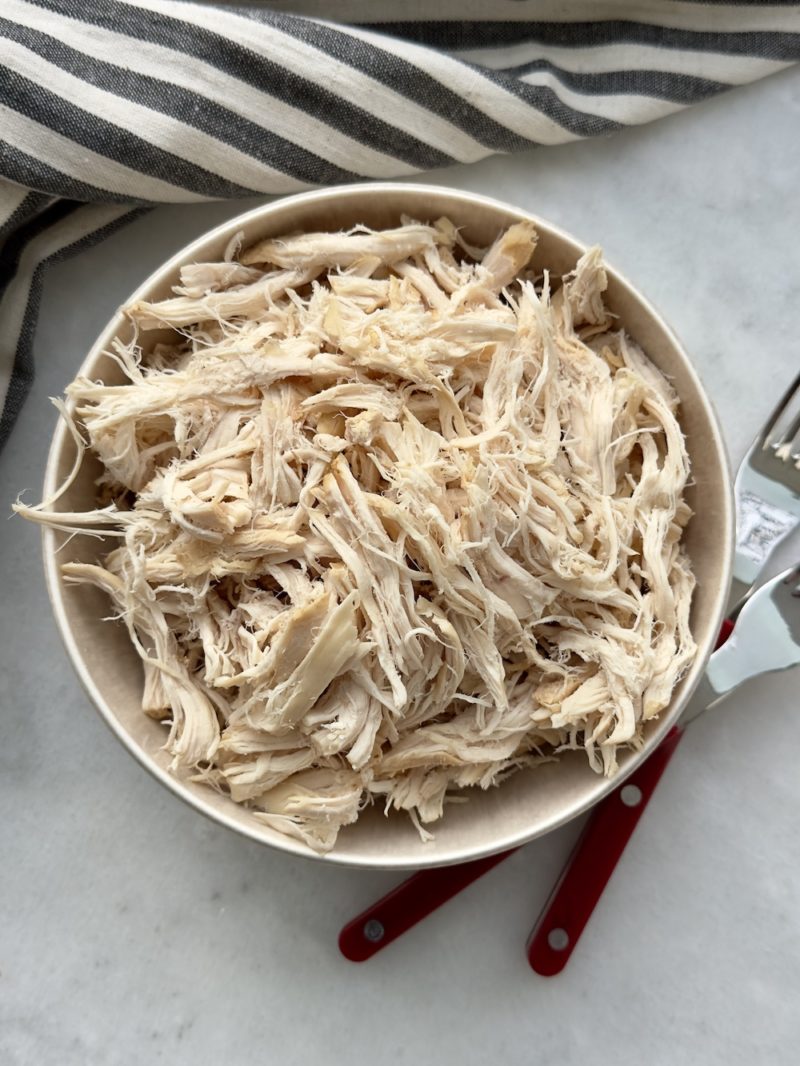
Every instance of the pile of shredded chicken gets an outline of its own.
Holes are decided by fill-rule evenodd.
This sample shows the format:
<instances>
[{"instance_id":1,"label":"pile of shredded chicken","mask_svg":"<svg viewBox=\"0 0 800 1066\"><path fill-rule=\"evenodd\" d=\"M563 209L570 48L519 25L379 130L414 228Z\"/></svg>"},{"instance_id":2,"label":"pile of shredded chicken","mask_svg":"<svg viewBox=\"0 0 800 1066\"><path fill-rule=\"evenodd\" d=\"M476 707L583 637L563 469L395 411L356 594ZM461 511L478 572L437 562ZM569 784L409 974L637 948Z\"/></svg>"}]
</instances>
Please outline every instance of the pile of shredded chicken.
<instances>
[{"instance_id":1,"label":"pile of shredded chicken","mask_svg":"<svg viewBox=\"0 0 800 1066\"><path fill-rule=\"evenodd\" d=\"M112 353L129 381L119 386L78 378L67 390L66 418L104 465L97 510L64 514L50 502L17 510L38 522L119 539L99 564L65 563L66 578L99 586L111 598L144 664L143 711L165 722L173 770L223 791L271 826L324 851L371 800L409 812L420 831L441 817L447 795L467 786L489 787L517 768L579 747L595 771L613 774L620 749L641 744L643 723L663 710L695 651L688 621L693 578L679 541L690 511L682 498L689 470L673 389L604 307L605 274L599 248L589 250L563 280L532 269L537 234L530 223L514 224L486 250L468 246L448 219L430 225L409 221L394 230L307 234L228 248L224 262L185 265L174 298L126 307L137 337ZM172 328L173 343L145 344L149 330Z\"/></svg>"}]
</instances>

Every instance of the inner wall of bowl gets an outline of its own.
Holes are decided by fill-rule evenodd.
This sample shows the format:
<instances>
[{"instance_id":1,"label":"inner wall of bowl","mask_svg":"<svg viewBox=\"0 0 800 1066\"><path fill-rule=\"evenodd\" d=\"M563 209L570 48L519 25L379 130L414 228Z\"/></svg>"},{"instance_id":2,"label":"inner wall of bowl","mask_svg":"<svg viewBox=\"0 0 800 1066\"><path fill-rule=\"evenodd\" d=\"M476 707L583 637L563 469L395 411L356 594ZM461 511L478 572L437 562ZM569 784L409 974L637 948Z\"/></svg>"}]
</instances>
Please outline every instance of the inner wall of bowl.
<instances>
[{"instance_id":1,"label":"inner wall of bowl","mask_svg":"<svg viewBox=\"0 0 800 1066\"><path fill-rule=\"evenodd\" d=\"M376 807L364 812L355 825L343 831L329 861L380 867L427 866L459 861L503 849L549 831L597 801L613 785L590 770L582 753L571 753L558 761L520 772L497 789L469 792L469 803L450 805L443 821L434 825L435 840L423 843L405 815L384 816ZM691 623L700 651L696 664L679 686L669 710L647 727L646 751L656 743L675 720L701 672L715 638L727 582L731 519L727 466L717 428L697 378L668 328L623 279L610 273L609 306L658 367L672 380L681 398L681 420L692 459L694 482L687 499L697 514L687 530L686 543L698 580ZM58 564L69 559L95 560L111 547L86 538L75 538L54 560L52 550L59 535L46 532L45 553L56 614L73 660L89 693L121 740L157 777L201 811L257 840L303 855L313 854L302 844L259 824L247 811L209 789L178 780L167 772L164 728L141 712L142 669L122 623L108 623L109 601L95 588L65 586L58 573ZM377 186L340 190L287 200L233 220L191 246L150 278L135 296L153 300L167 297L178 278L178 262L220 259L232 235L242 229L245 245L261 237L278 236L297 231L334 230L364 223L378 229L399 224L404 213L426 221L446 215L461 227L467 241L487 245L504 226L528 216L492 202L441 189L404 186ZM584 247L535 218L541 238L534 261L557 276L572 269ZM120 380L120 369L102 353L115 336L127 336L127 324L119 317L109 324L79 373L111 382ZM90 459L60 506L75 511L93 505L98 464ZM48 489L61 480L72 463L73 445L62 430L56 432L48 472ZM630 772L643 756L632 752L622 760L622 773Z\"/></svg>"}]
</instances>

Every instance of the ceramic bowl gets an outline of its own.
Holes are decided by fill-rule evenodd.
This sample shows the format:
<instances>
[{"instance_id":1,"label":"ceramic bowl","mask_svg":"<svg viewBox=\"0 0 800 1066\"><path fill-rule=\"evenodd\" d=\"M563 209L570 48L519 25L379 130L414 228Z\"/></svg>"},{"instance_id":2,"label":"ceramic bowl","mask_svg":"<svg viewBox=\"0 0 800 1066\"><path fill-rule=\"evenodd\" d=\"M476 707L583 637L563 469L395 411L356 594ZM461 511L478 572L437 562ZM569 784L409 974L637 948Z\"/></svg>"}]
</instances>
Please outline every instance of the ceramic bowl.
<instances>
[{"instance_id":1,"label":"ceramic bowl","mask_svg":"<svg viewBox=\"0 0 800 1066\"><path fill-rule=\"evenodd\" d=\"M556 762L524 770L490 791L470 790L468 803L448 806L431 842L423 843L406 815L385 816L378 805L364 812L356 824L343 830L334 849L319 861L375 868L427 867L465 861L519 845L560 826L595 804L641 763L676 722L713 649L727 594L734 520L728 463L716 416L687 354L653 306L620 274L609 267L608 304L628 332L673 383L681 399L680 415L694 474L686 498L695 512L684 539L698 582L690 621L699 650L692 668L677 687L669 708L647 726L643 751L624 755L618 776L610 780L591 772L582 753L570 753ZM141 712L142 669L122 625L106 621L109 603L96 588L65 585L58 567L67 560L93 561L109 547L91 538L77 537L55 554L65 536L50 529L44 531L45 566L53 609L72 662L93 703L118 738L153 776L197 811L254 840L296 855L315 856L305 845L257 822L246 809L208 788L183 781L168 772L164 728ZM363 223L375 228L398 226L402 214L428 221L446 215L460 227L469 243L486 245L508 224L531 218L540 234L535 260L556 276L570 270L586 247L546 221L505 204L463 191L398 182L334 188L285 198L238 216L191 243L147 278L131 299L156 300L167 297L183 263L219 259L232 236L243 230L245 243L290 232L340 229ZM118 313L95 343L78 373L112 383L122 381L120 369L104 354L115 337L129 338L130 324ZM52 493L74 461L74 445L62 422L56 429L47 464L45 494ZM57 504L60 510L79 510L93 506L98 465L87 459L77 480ZM602 244L600 227L589 237Z\"/></svg>"}]
</instances>

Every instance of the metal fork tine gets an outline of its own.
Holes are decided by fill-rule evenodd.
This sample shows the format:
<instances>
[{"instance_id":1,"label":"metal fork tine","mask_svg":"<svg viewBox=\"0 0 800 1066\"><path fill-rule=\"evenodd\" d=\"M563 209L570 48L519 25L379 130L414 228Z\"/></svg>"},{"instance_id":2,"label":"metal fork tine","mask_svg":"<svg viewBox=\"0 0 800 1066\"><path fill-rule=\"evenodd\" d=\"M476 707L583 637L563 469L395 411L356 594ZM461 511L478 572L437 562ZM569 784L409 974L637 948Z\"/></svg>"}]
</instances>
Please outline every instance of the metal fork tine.
<instances>
[{"instance_id":1,"label":"metal fork tine","mask_svg":"<svg viewBox=\"0 0 800 1066\"><path fill-rule=\"evenodd\" d=\"M799 411L788 427L781 436L781 440L772 445L778 458L788 460L794 457L793 446L795 439L800 431L800 413Z\"/></svg>"},{"instance_id":2,"label":"metal fork tine","mask_svg":"<svg viewBox=\"0 0 800 1066\"><path fill-rule=\"evenodd\" d=\"M768 447L771 442L771 434L783 413L791 402L793 398L800 390L800 375L799 373L779 401L763 428L759 437L759 441L763 449Z\"/></svg>"},{"instance_id":3,"label":"metal fork tine","mask_svg":"<svg viewBox=\"0 0 800 1066\"><path fill-rule=\"evenodd\" d=\"M795 586L792 593L795 596L800 595L800 565L798 563L786 577L784 580L784 584Z\"/></svg>"}]
</instances>

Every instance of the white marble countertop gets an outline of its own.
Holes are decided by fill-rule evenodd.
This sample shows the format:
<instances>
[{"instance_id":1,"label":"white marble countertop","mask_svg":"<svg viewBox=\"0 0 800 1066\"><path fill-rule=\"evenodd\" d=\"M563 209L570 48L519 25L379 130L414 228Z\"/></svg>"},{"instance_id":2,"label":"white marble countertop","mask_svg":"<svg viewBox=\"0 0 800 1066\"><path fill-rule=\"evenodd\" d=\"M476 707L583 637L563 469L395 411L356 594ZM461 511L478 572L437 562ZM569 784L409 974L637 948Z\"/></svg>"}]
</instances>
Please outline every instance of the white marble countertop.
<instances>
[{"instance_id":1,"label":"white marble countertop","mask_svg":"<svg viewBox=\"0 0 800 1066\"><path fill-rule=\"evenodd\" d=\"M0 756L0 1061L5 1066L125 1066L143 1063L484 1063L635 1066L795 1064L800 1031L800 787L795 742L798 672L756 682L690 730L566 972L556 979L536 978L524 963L525 938L579 829L575 824L530 845L372 961L358 967L341 959L335 943L339 926L401 878L340 869L273 853L204 820L154 783L121 747L91 709L67 661L47 606L37 532L15 519L0 523L2 727ZM800 70L794 69L653 125L603 140L450 168L430 180L494 195L532 210L606 249L607 255L661 308L683 339L715 400L735 462L800 362L798 338L800 198ZM54 418L46 397L60 393L112 311L159 261L242 205L215 205L159 209L84 255L52 269L45 282L36 348L38 378L0 463L0 498L7 506L22 487L37 495Z\"/></svg>"}]
</instances>

